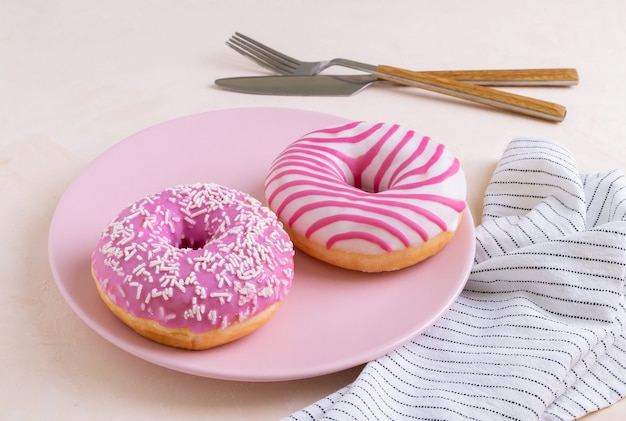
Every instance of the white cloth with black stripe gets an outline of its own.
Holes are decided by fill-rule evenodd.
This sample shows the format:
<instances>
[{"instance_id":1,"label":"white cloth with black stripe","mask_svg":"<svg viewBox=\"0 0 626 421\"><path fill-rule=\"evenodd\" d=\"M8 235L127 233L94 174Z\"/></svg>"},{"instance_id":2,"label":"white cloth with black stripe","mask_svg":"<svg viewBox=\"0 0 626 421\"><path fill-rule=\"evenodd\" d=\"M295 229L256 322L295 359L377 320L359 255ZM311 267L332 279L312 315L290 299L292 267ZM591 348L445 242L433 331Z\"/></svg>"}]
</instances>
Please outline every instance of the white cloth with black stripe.
<instances>
[{"instance_id":1,"label":"white cloth with black stripe","mask_svg":"<svg viewBox=\"0 0 626 421\"><path fill-rule=\"evenodd\" d=\"M477 226L475 262L464 291L453 305L435 325L408 344L385 356L367 364L352 384L286 418L294 420L402 420L407 419L470 420L571 420L614 403L626 394L626 310L623 292L626 262L626 182L621 171L580 175L569 151L560 144L545 140L519 138L509 143L486 191L481 225Z\"/></svg>"}]
</instances>

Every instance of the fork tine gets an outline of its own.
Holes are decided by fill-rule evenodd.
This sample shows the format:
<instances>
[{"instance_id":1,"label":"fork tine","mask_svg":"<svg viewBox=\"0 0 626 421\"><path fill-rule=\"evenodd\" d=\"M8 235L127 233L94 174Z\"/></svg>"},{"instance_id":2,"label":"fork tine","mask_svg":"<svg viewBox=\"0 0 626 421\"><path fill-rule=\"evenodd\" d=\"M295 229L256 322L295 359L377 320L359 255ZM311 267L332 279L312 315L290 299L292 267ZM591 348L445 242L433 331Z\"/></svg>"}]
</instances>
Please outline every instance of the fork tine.
<instances>
[{"instance_id":1,"label":"fork tine","mask_svg":"<svg viewBox=\"0 0 626 421\"><path fill-rule=\"evenodd\" d=\"M258 63L265 62L265 66L271 68L280 73L287 74L291 73L295 70L295 66L290 62L277 55L258 46L254 43L248 42L247 40L240 38L236 35L235 35L230 38L229 42L247 53L247 56L253 58Z\"/></svg>"},{"instance_id":2,"label":"fork tine","mask_svg":"<svg viewBox=\"0 0 626 421\"><path fill-rule=\"evenodd\" d=\"M274 72L282 74L289 74L289 71L282 68L276 65L265 60L262 60L244 50L236 45L230 41L227 41L225 44L240 54L252 60L261 66Z\"/></svg>"},{"instance_id":3,"label":"fork tine","mask_svg":"<svg viewBox=\"0 0 626 421\"><path fill-rule=\"evenodd\" d=\"M252 59L259 64L263 66L279 73L286 74L292 73L294 69L292 66L274 58L274 57L259 50L255 47L235 38L231 38L227 44L239 52L243 52L245 56Z\"/></svg>"},{"instance_id":4,"label":"fork tine","mask_svg":"<svg viewBox=\"0 0 626 421\"><path fill-rule=\"evenodd\" d=\"M287 55L269 47L269 46L263 44L245 35L235 31L235 37L239 37L240 39L244 40L260 49L269 53L281 59L286 62L290 62L293 66L297 66L300 64L300 60Z\"/></svg>"},{"instance_id":5,"label":"fork tine","mask_svg":"<svg viewBox=\"0 0 626 421\"><path fill-rule=\"evenodd\" d=\"M227 43L227 45L261 65L272 70L285 74L290 74L294 72L301 62L296 59L279 52L244 35L236 32Z\"/></svg>"}]
</instances>

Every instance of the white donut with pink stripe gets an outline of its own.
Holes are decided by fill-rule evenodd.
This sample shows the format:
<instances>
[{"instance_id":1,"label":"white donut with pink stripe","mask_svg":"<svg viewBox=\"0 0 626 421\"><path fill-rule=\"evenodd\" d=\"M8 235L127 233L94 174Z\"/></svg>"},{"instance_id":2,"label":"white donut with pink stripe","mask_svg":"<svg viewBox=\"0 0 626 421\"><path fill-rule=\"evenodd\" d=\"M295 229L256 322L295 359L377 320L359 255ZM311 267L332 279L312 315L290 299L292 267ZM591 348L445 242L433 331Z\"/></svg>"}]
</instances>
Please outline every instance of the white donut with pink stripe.
<instances>
[{"instance_id":1,"label":"white donut with pink stripe","mask_svg":"<svg viewBox=\"0 0 626 421\"><path fill-rule=\"evenodd\" d=\"M265 193L269 206L283 222L297 247L312 256L344 268L373 272L399 269L416 263L439 251L454 235L466 206L466 184L464 174L459 162L445 146L398 125L385 123L351 122L309 133L289 145L274 161L266 178Z\"/></svg>"}]
</instances>

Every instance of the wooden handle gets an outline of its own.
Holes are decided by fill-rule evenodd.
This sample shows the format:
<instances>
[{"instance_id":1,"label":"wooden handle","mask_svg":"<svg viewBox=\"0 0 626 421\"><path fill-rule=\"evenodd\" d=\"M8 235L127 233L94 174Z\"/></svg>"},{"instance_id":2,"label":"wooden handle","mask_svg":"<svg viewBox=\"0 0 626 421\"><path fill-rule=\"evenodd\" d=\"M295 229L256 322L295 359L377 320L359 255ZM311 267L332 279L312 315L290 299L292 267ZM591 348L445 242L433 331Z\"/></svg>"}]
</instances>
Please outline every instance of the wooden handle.
<instances>
[{"instance_id":1,"label":"wooden handle","mask_svg":"<svg viewBox=\"0 0 626 421\"><path fill-rule=\"evenodd\" d=\"M558 104L497 90L492 88L477 85L422 72L415 72L384 65L376 66L375 74L378 78L401 84L420 88L478 103L551 121L558 122L562 121L566 114L566 108Z\"/></svg>"},{"instance_id":2,"label":"wooden handle","mask_svg":"<svg viewBox=\"0 0 626 421\"><path fill-rule=\"evenodd\" d=\"M579 80L577 70L572 68L548 68L546 69L520 69L486 70L466 70L422 71L416 73L430 74L435 76L483 85L496 86L568 86L577 85Z\"/></svg>"}]
</instances>

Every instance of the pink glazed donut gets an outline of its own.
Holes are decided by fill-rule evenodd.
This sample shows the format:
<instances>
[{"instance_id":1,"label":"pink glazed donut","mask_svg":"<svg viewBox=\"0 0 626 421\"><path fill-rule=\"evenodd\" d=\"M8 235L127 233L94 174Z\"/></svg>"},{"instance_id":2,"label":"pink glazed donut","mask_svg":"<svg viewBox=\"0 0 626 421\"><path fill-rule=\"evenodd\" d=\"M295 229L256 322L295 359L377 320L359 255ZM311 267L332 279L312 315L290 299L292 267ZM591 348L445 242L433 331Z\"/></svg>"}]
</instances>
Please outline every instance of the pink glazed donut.
<instances>
[{"instance_id":1,"label":"pink glazed donut","mask_svg":"<svg viewBox=\"0 0 626 421\"><path fill-rule=\"evenodd\" d=\"M297 248L314 257L339 267L367 272L376 272L397 270L417 263L438 252L453 238L466 206L466 182L460 163L444 146L414 132L393 124L360 122L351 122L310 133L293 142L275 159L266 178L265 193L269 206L279 217Z\"/></svg>"},{"instance_id":2,"label":"pink glazed donut","mask_svg":"<svg viewBox=\"0 0 626 421\"><path fill-rule=\"evenodd\" d=\"M92 271L100 296L116 316L140 334L157 342L176 347L195 350L211 348L237 339L254 331L272 316L288 293L293 279L293 246L276 215L249 195L220 185L199 183L174 187L144 198L128 206L106 226L92 255Z\"/></svg>"}]
</instances>

